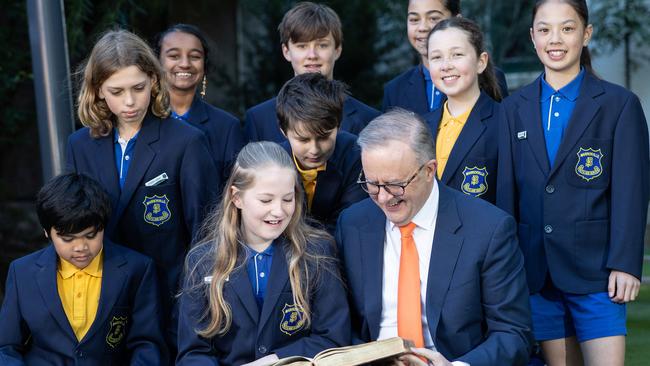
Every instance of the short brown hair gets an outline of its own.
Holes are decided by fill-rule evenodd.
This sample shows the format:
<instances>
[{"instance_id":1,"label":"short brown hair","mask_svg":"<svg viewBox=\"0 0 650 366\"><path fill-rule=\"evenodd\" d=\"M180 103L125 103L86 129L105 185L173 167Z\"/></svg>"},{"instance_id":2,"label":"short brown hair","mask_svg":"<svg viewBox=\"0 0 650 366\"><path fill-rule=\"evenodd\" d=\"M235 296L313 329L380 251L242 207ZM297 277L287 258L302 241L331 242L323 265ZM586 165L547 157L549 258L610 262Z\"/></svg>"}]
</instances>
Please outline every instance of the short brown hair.
<instances>
[{"instance_id":1,"label":"short brown hair","mask_svg":"<svg viewBox=\"0 0 650 366\"><path fill-rule=\"evenodd\" d=\"M302 123L301 128L317 136L326 136L332 129L340 127L342 119L344 102L347 88L345 84L335 80L331 80L319 73L305 73L294 77L283 85L276 99L276 110L280 128L286 134L289 129L295 129L297 123Z\"/></svg>"},{"instance_id":2,"label":"short brown hair","mask_svg":"<svg viewBox=\"0 0 650 366\"><path fill-rule=\"evenodd\" d=\"M107 136L115 126L114 117L106 102L99 97L99 89L106 80L117 71L130 66L136 66L150 77L153 82L151 93L151 111L156 117L166 118L169 114L169 96L166 86L165 77L158 60L154 53L144 40L132 33L124 30L111 30L102 35L93 48L87 61L80 67L79 72L82 76L81 85L78 100L78 117L83 125L90 128L90 132L93 137Z\"/></svg>"},{"instance_id":3,"label":"short brown hair","mask_svg":"<svg viewBox=\"0 0 650 366\"><path fill-rule=\"evenodd\" d=\"M284 16L278 28L280 36L281 44L288 45L290 41L294 42L306 42L326 37L330 32L334 39L336 48L341 47L343 40L342 25L340 19L334 10L323 4L317 4L310 2L300 2L288 11Z\"/></svg>"}]
</instances>

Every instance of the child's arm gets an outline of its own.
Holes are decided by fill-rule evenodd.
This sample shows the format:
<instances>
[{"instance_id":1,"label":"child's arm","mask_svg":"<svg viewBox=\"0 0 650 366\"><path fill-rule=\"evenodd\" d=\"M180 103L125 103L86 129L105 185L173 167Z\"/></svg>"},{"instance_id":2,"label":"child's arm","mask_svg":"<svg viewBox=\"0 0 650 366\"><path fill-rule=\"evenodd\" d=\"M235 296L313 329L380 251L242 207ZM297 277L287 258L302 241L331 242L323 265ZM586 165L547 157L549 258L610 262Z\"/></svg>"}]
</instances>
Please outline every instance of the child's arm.
<instances>
[{"instance_id":1,"label":"child's arm","mask_svg":"<svg viewBox=\"0 0 650 366\"><path fill-rule=\"evenodd\" d=\"M0 364L4 366L14 366L25 365L22 354L25 344L30 336L30 332L22 318L18 296L18 287L16 282L16 278L14 265L13 262L10 266L6 283L6 291L3 304L0 310L0 324L2 324L0 334Z\"/></svg>"},{"instance_id":2,"label":"child's arm","mask_svg":"<svg viewBox=\"0 0 650 366\"><path fill-rule=\"evenodd\" d=\"M155 266L152 260L147 258L144 273L140 279L133 304L132 323L127 340L127 348L131 354L131 365L162 365L167 364L168 353L161 327L163 320L160 303L160 296L159 292Z\"/></svg>"},{"instance_id":3,"label":"child's arm","mask_svg":"<svg viewBox=\"0 0 650 366\"><path fill-rule=\"evenodd\" d=\"M351 341L350 316L346 293L339 275L337 265L333 263L326 263L318 267L319 282L310 299L312 316L311 321L310 334L284 347L272 350L279 358L299 355L306 357L313 357L318 353L326 349L350 345ZM317 249L320 255L334 257L334 246L328 242L308 245L318 245L322 247Z\"/></svg>"},{"instance_id":4,"label":"child's arm","mask_svg":"<svg viewBox=\"0 0 650 366\"><path fill-rule=\"evenodd\" d=\"M643 246L650 185L648 131L646 121L639 99L633 93L629 93L621 110L613 137L613 146L611 166L611 195L609 251L606 267L614 273L620 271L640 279L643 260ZM610 274L610 284L612 279Z\"/></svg>"}]
</instances>

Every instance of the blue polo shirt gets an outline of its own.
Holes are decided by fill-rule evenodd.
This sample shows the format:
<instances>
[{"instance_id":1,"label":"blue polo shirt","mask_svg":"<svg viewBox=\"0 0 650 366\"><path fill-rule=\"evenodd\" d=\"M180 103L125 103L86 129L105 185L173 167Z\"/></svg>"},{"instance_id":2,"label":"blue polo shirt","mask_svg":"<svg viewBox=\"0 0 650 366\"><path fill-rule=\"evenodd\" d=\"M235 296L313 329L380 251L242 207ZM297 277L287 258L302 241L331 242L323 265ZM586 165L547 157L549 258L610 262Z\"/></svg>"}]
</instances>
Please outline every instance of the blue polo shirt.
<instances>
[{"instance_id":1,"label":"blue polo shirt","mask_svg":"<svg viewBox=\"0 0 650 366\"><path fill-rule=\"evenodd\" d=\"M134 135L128 142L120 138L118 130L114 127L114 149L116 166L118 174L119 180L120 188L123 188L127 175L128 170L131 162L133 158L134 148L137 140L137 136L139 132Z\"/></svg>"},{"instance_id":2,"label":"blue polo shirt","mask_svg":"<svg viewBox=\"0 0 650 366\"><path fill-rule=\"evenodd\" d=\"M552 167L565 130L569 122L579 94L585 71L581 69L580 73L568 84L559 90L555 90L546 82L544 77L541 78L540 106L547 153L550 165Z\"/></svg>"},{"instance_id":3,"label":"blue polo shirt","mask_svg":"<svg viewBox=\"0 0 650 366\"><path fill-rule=\"evenodd\" d=\"M432 81L429 70L422 65L419 65L424 78L426 85L425 89L426 89L427 96L428 110L431 111L440 108L445 98L445 94L435 88L435 86Z\"/></svg>"},{"instance_id":4,"label":"blue polo shirt","mask_svg":"<svg viewBox=\"0 0 650 366\"><path fill-rule=\"evenodd\" d=\"M247 270L248 276L252 286L254 295L260 312L262 308L267 287L268 279L270 275L274 249L274 244L271 244L267 249L262 252L257 252L249 248L248 247Z\"/></svg>"},{"instance_id":5,"label":"blue polo shirt","mask_svg":"<svg viewBox=\"0 0 650 366\"><path fill-rule=\"evenodd\" d=\"M182 120L187 122L190 114L191 109L188 109L184 114L180 115L176 113L176 112L172 110L171 113L171 117L177 119Z\"/></svg>"}]
</instances>

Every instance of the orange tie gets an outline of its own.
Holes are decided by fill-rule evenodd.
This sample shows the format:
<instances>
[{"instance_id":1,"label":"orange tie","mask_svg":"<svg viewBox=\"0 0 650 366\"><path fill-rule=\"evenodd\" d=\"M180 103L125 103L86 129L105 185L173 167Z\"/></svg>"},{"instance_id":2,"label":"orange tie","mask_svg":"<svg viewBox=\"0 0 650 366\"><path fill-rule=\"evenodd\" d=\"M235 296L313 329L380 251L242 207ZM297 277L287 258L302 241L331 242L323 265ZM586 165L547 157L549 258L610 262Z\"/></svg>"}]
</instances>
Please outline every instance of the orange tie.
<instances>
[{"instance_id":1,"label":"orange tie","mask_svg":"<svg viewBox=\"0 0 650 366\"><path fill-rule=\"evenodd\" d=\"M398 335L403 338L412 340L416 347L423 347L424 345L421 315L420 286L419 265L418 253L412 233L416 226L413 222L399 228L401 235L401 250L399 271L397 315Z\"/></svg>"}]
</instances>

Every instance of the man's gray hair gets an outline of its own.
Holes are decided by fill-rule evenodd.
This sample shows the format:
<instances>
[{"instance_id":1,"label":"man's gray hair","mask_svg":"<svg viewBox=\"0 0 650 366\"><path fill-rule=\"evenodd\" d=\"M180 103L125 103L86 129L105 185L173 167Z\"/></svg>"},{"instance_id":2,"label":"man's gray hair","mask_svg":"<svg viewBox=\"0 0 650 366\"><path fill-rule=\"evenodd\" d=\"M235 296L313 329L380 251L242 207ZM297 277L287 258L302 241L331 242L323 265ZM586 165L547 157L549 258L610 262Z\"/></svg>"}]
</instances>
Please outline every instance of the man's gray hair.
<instances>
[{"instance_id":1,"label":"man's gray hair","mask_svg":"<svg viewBox=\"0 0 650 366\"><path fill-rule=\"evenodd\" d=\"M371 121L359 134L357 142L362 151L386 146L388 141L399 141L407 144L415 152L418 163L423 164L435 158L435 144L431 133L427 125L421 117L415 113L399 108L394 108Z\"/></svg>"}]
</instances>

